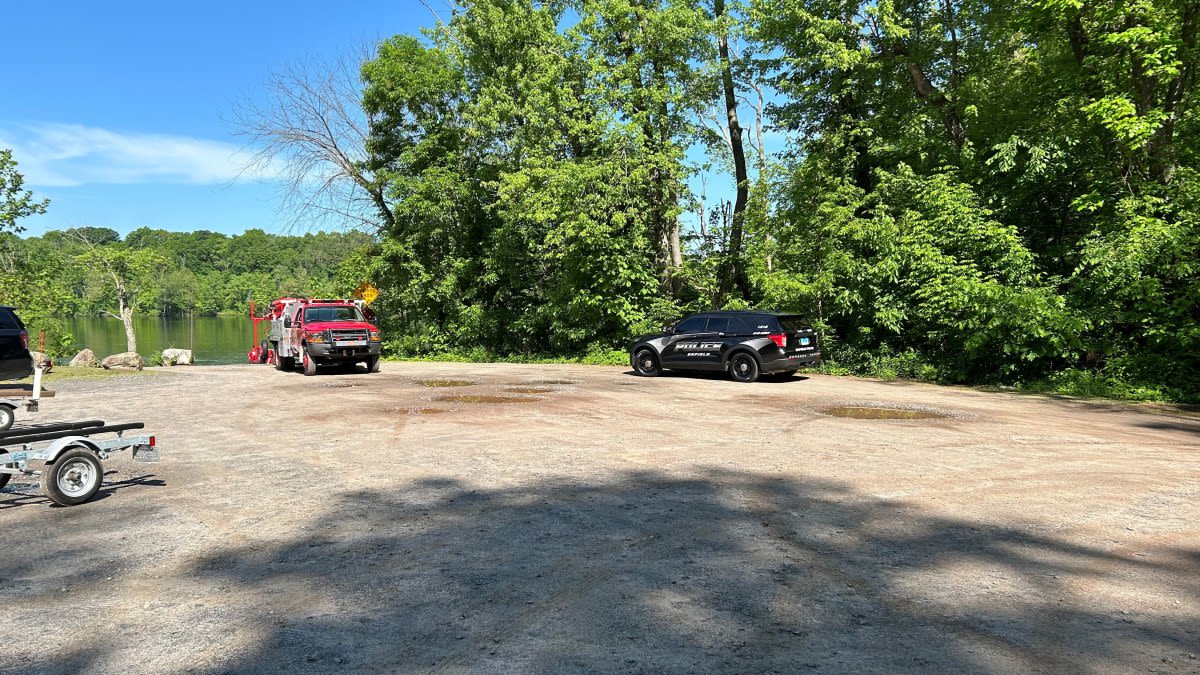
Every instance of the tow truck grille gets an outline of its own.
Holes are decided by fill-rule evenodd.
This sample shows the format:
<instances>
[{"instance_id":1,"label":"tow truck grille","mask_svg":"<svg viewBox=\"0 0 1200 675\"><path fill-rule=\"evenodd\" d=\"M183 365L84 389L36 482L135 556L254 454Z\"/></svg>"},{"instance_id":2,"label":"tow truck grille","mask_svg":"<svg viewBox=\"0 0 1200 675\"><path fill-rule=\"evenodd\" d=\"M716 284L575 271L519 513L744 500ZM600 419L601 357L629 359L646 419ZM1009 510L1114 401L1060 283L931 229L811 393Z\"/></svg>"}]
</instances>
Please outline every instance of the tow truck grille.
<instances>
[{"instance_id":1,"label":"tow truck grille","mask_svg":"<svg viewBox=\"0 0 1200 675\"><path fill-rule=\"evenodd\" d=\"M358 329L335 329L331 331L332 341L337 342L362 341L368 340L368 335L366 330Z\"/></svg>"}]
</instances>

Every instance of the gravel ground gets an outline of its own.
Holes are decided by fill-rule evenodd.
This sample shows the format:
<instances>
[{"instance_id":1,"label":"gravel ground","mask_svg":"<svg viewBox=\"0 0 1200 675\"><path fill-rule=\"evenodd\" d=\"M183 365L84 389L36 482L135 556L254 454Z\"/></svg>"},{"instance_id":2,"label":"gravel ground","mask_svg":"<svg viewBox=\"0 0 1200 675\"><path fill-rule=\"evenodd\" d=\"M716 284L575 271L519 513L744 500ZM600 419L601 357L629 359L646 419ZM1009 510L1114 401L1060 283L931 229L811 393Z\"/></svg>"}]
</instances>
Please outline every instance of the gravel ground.
<instances>
[{"instance_id":1,"label":"gravel ground","mask_svg":"<svg viewBox=\"0 0 1200 675\"><path fill-rule=\"evenodd\" d=\"M1200 418L1180 411L817 376L749 385L702 377L638 378L616 367L388 363L382 373L304 376L251 365L179 369L169 376L61 383L36 422L73 419L144 420L159 439L164 462L149 466L114 457L99 498L80 507L53 507L23 478L0 493L0 523L7 540L0 567L1 672L506 672L1200 672ZM888 409L936 415L919 419L854 419L829 414L834 407Z\"/></svg>"}]
</instances>

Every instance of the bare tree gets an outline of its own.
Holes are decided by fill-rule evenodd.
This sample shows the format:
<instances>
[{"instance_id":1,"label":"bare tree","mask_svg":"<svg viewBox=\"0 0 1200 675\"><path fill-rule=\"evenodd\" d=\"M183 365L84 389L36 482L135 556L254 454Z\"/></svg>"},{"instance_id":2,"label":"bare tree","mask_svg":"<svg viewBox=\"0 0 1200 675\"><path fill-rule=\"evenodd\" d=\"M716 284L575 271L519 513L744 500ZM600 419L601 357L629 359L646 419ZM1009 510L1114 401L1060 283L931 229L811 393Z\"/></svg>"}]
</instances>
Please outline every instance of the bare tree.
<instances>
[{"instance_id":1,"label":"bare tree","mask_svg":"<svg viewBox=\"0 0 1200 675\"><path fill-rule=\"evenodd\" d=\"M294 223L318 221L359 225L378 230L395 224L385 197L383 183L368 166L367 141L369 133L368 119L361 106L361 66L371 55L366 44L329 63L310 61L297 63L273 75L267 83L264 100L249 100L236 107L231 127L255 151L244 172L282 176L286 185L281 206Z\"/></svg>"}]
</instances>

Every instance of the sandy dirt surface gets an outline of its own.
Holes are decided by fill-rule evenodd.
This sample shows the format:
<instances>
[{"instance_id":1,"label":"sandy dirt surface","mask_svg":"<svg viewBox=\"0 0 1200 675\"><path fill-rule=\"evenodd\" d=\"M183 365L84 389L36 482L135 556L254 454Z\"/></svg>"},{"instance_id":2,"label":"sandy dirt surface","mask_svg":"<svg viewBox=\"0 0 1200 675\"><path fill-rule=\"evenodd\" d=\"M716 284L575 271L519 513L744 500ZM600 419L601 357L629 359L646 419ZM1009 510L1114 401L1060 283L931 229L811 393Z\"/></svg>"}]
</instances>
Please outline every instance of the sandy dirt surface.
<instances>
[{"instance_id":1,"label":"sandy dirt surface","mask_svg":"<svg viewBox=\"0 0 1200 675\"><path fill-rule=\"evenodd\" d=\"M381 374L303 376L260 366L204 367L153 378L61 383L35 422L75 419L144 420L160 440L162 464L135 464L125 455L107 461L106 484L95 502L68 508L51 506L26 479L0 492L4 552L0 560L0 673L324 672L643 673L736 672L1200 672L1200 417L1186 413L931 386L815 376L747 385L706 377L637 378L620 368L595 367L388 363ZM911 420L840 418L822 412L835 406L892 408L945 415Z\"/></svg>"}]
</instances>

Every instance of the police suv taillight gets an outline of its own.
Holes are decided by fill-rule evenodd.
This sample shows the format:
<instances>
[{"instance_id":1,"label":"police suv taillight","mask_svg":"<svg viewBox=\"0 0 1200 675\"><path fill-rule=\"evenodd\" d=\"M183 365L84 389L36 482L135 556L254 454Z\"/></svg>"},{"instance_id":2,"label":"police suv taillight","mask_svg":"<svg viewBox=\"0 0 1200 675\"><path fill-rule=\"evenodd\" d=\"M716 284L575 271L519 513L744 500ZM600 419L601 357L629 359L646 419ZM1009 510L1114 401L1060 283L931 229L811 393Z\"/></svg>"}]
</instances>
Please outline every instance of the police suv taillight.
<instances>
[{"instance_id":1,"label":"police suv taillight","mask_svg":"<svg viewBox=\"0 0 1200 675\"><path fill-rule=\"evenodd\" d=\"M772 340L778 347L782 349L786 347L787 338L786 334L779 333L781 334L771 334L767 337Z\"/></svg>"}]
</instances>

